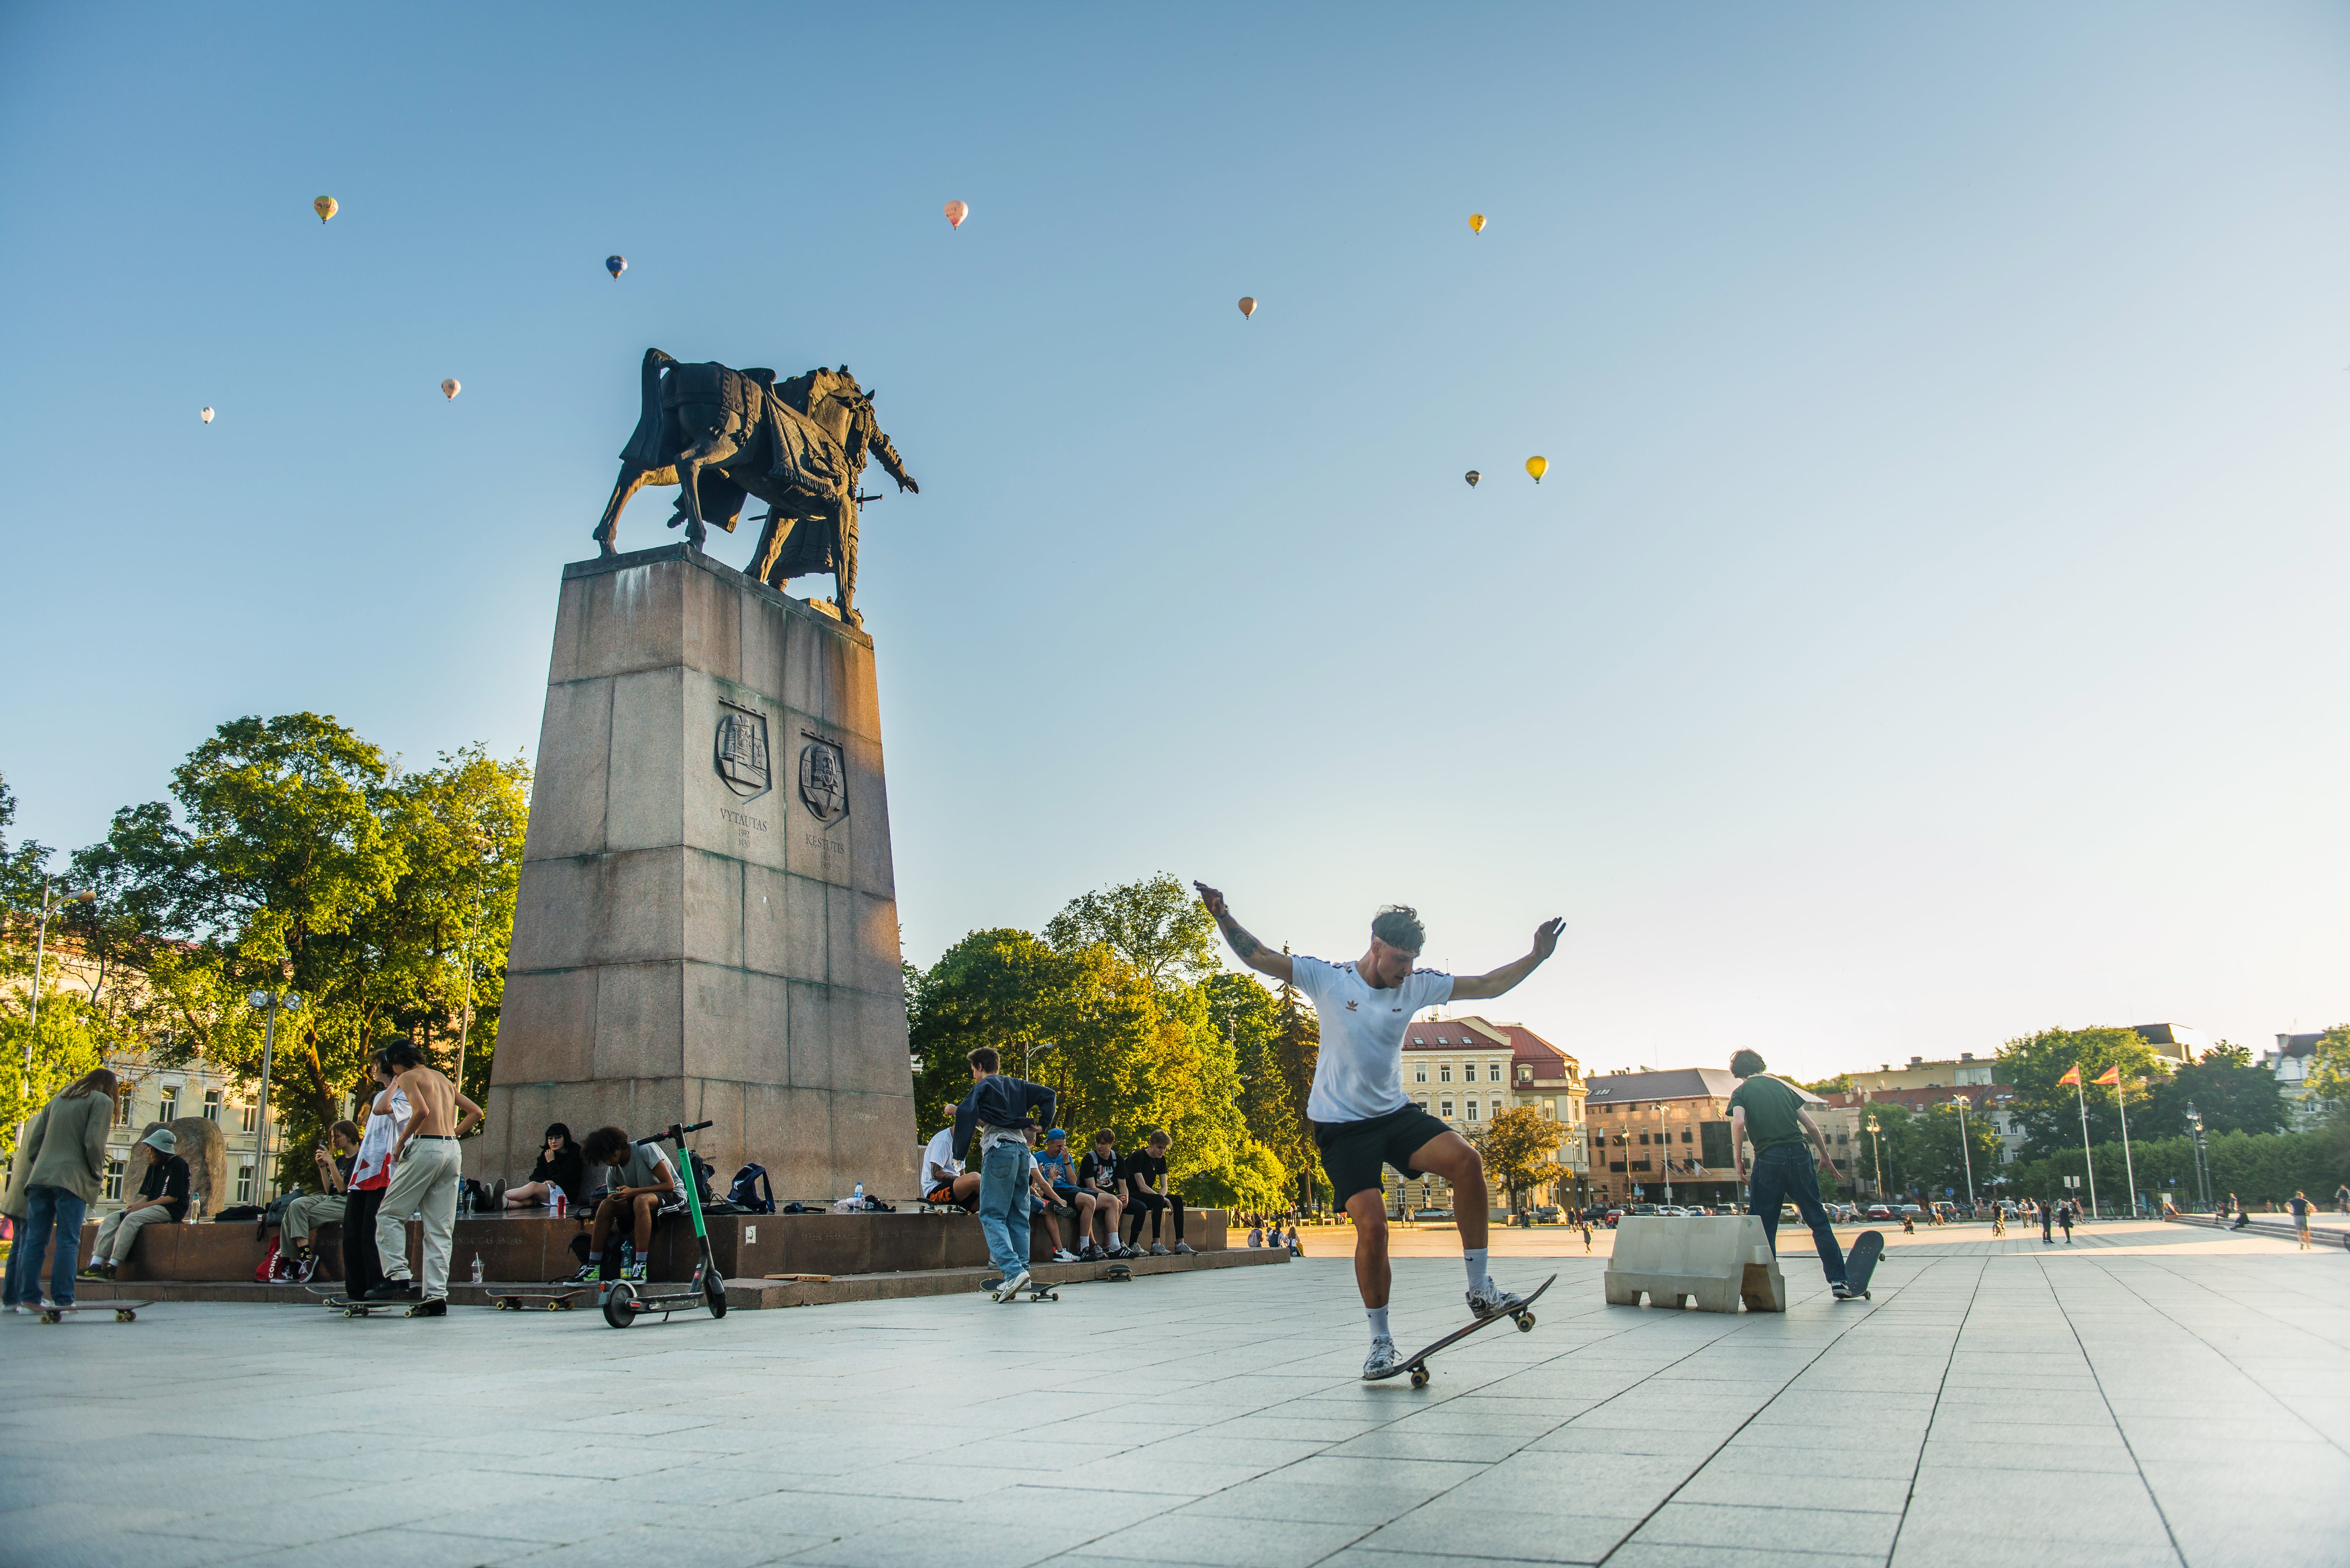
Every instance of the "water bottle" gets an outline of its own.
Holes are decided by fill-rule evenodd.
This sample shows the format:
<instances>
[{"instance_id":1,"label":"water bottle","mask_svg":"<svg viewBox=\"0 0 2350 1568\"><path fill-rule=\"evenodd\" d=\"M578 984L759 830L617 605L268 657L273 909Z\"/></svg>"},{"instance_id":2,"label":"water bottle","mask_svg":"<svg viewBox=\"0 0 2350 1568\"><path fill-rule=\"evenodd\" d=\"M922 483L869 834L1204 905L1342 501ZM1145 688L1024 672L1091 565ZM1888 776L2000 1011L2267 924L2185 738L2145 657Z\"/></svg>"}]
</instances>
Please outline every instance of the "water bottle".
<instances>
[{"instance_id":1,"label":"water bottle","mask_svg":"<svg viewBox=\"0 0 2350 1568\"><path fill-rule=\"evenodd\" d=\"M861 1210L865 1206L865 1194L864 1184L860 1180L855 1184L853 1194L853 1199L857 1208Z\"/></svg>"},{"instance_id":2,"label":"water bottle","mask_svg":"<svg viewBox=\"0 0 2350 1568\"><path fill-rule=\"evenodd\" d=\"M472 1282L479 1286L484 1281L484 1265L481 1258L477 1253L472 1261L471 1271Z\"/></svg>"},{"instance_id":3,"label":"water bottle","mask_svg":"<svg viewBox=\"0 0 2350 1568\"><path fill-rule=\"evenodd\" d=\"M472 1210L472 1198L470 1189L461 1183L457 1193L457 1215L462 1218L469 1216Z\"/></svg>"}]
</instances>

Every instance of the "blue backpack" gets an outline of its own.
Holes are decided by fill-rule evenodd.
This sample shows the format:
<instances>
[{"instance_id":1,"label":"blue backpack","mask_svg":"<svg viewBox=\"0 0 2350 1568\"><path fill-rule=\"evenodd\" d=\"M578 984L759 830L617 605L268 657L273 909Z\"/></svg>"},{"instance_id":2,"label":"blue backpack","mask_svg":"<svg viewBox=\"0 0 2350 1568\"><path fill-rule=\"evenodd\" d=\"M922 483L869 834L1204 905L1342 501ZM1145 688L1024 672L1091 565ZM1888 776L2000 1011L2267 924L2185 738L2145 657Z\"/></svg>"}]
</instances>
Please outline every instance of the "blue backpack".
<instances>
[{"instance_id":1,"label":"blue backpack","mask_svg":"<svg viewBox=\"0 0 2350 1568\"><path fill-rule=\"evenodd\" d=\"M744 1212L775 1213L776 1206L768 1175L763 1166L754 1163L742 1167L733 1179L728 1193L728 1201Z\"/></svg>"}]
</instances>

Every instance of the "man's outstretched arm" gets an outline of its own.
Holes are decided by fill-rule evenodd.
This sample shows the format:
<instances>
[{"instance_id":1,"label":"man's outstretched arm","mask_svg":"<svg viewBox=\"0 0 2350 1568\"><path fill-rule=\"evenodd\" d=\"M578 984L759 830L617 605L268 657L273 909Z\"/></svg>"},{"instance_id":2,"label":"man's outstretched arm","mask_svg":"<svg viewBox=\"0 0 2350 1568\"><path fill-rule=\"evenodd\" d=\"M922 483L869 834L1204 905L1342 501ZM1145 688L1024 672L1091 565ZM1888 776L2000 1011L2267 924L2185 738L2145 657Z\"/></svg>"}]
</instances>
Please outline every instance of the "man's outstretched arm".
<instances>
[{"instance_id":1,"label":"man's outstretched arm","mask_svg":"<svg viewBox=\"0 0 2350 1568\"><path fill-rule=\"evenodd\" d=\"M1230 911L1221 892L1195 880L1194 886L1238 958L1249 967L1286 982L1294 979L1294 967L1289 956L1267 947L1238 923Z\"/></svg>"},{"instance_id":2,"label":"man's outstretched arm","mask_svg":"<svg viewBox=\"0 0 2350 1568\"><path fill-rule=\"evenodd\" d=\"M1563 919L1553 919L1536 929L1531 952L1515 961L1482 976L1456 976L1451 994L1453 1001L1496 998L1513 988L1553 955L1564 925Z\"/></svg>"}]
</instances>

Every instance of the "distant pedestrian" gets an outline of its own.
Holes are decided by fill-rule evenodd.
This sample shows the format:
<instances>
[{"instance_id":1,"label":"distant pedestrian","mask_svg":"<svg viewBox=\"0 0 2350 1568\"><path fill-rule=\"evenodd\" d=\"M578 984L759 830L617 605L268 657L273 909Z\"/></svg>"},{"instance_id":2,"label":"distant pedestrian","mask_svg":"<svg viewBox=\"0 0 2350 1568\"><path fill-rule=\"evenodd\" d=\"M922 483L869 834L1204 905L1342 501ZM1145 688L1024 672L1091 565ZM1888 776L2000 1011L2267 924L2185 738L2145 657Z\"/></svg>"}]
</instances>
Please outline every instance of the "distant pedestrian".
<instances>
[{"instance_id":1,"label":"distant pedestrian","mask_svg":"<svg viewBox=\"0 0 2350 1568\"><path fill-rule=\"evenodd\" d=\"M2306 1251L2311 1250L2311 1204L2303 1191L2296 1190L2290 1203L2300 1250Z\"/></svg>"},{"instance_id":2,"label":"distant pedestrian","mask_svg":"<svg viewBox=\"0 0 2350 1568\"><path fill-rule=\"evenodd\" d=\"M2350 1214L2350 1181L2338 1187L2334 1199L2337 1212Z\"/></svg>"},{"instance_id":3,"label":"distant pedestrian","mask_svg":"<svg viewBox=\"0 0 2350 1568\"><path fill-rule=\"evenodd\" d=\"M2053 1229L2054 1217L2053 1204L2043 1202L2037 1205L2043 1244L2053 1243Z\"/></svg>"},{"instance_id":4,"label":"distant pedestrian","mask_svg":"<svg viewBox=\"0 0 2350 1568\"><path fill-rule=\"evenodd\" d=\"M53 1237L56 1250L47 1300L53 1305L72 1305L84 1211L101 1191L107 1136L115 1120L118 1080L112 1072L101 1067L83 1075L59 1093L22 1129L6 1198L0 1210L18 1223L7 1262L0 1309L26 1313L41 1307L40 1262Z\"/></svg>"},{"instance_id":5,"label":"distant pedestrian","mask_svg":"<svg viewBox=\"0 0 2350 1568\"><path fill-rule=\"evenodd\" d=\"M1592 1228L1587 1212L1579 1220L1579 1227L1586 1255L1591 1254L1593 1248Z\"/></svg>"},{"instance_id":6,"label":"distant pedestrian","mask_svg":"<svg viewBox=\"0 0 2350 1568\"><path fill-rule=\"evenodd\" d=\"M2006 1218L2004 1207L1995 1206L1992 1212L1995 1238L2003 1238L2006 1233Z\"/></svg>"},{"instance_id":7,"label":"distant pedestrian","mask_svg":"<svg viewBox=\"0 0 2350 1568\"><path fill-rule=\"evenodd\" d=\"M2248 1227L2251 1216L2249 1210L2244 1208L2235 1194L2230 1193L2228 1198L2228 1210L2222 1212L2231 1211L2235 1216L2235 1221L2229 1229L2240 1231Z\"/></svg>"},{"instance_id":8,"label":"distant pedestrian","mask_svg":"<svg viewBox=\"0 0 2350 1568\"><path fill-rule=\"evenodd\" d=\"M2057 1220L2064 1230L2065 1244L2071 1244L2073 1238L2073 1229L2074 1221L2074 1205L2068 1201L2057 1205Z\"/></svg>"}]
</instances>

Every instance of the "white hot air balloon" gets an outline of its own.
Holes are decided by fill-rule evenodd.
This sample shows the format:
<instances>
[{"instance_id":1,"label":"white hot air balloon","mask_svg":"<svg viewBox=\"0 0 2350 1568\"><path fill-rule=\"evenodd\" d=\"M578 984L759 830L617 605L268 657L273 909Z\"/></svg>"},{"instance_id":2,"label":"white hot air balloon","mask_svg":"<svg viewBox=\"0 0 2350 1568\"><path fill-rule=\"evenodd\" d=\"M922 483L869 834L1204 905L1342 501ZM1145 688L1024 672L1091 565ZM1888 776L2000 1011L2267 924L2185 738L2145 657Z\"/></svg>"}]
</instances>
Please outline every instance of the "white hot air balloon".
<instances>
[{"instance_id":1,"label":"white hot air balloon","mask_svg":"<svg viewBox=\"0 0 2350 1568\"><path fill-rule=\"evenodd\" d=\"M208 426L214 419L214 410L210 406L204 406L200 410L200 420Z\"/></svg>"},{"instance_id":2,"label":"white hot air balloon","mask_svg":"<svg viewBox=\"0 0 2350 1568\"><path fill-rule=\"evenodd\" d=\"M944 204L942 211L951 228L959 230L962 223L967 218L970 210L967 203L958 199L950 201Z\"/></svg>"},{"instance_id":3,"label":"white hot air balloon","mask_svg":"<svg viewBox=\"0 0 2350 1568\"><path fill-rule=\"evenodd\" d=\"M453 400L462 389L460 381L453 378L442 379L439 386L447 399Z\"/></svg>"}]
</instances>

